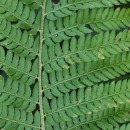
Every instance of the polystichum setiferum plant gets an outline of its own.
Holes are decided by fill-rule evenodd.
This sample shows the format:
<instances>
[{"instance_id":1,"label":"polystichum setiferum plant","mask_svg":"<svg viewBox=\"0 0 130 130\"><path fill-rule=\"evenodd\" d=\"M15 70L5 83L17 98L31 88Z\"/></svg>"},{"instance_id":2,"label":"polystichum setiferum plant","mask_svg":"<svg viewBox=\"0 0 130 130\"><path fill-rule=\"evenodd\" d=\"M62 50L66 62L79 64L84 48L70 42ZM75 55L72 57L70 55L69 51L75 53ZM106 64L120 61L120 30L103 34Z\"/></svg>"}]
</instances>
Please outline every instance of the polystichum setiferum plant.
<instances>
[{"instance_id":1,"label":"polystichum setiferum plant","mask_svg":"<svg viewBox=\"0 0 130 130\"><path fill-rule=\"evenodd\" d=\"M130 23L130 0L0 0L0 76L0 129L5 130L130 130L130 74L130 29L129 31Z\"/></svg>"}]
</instances>

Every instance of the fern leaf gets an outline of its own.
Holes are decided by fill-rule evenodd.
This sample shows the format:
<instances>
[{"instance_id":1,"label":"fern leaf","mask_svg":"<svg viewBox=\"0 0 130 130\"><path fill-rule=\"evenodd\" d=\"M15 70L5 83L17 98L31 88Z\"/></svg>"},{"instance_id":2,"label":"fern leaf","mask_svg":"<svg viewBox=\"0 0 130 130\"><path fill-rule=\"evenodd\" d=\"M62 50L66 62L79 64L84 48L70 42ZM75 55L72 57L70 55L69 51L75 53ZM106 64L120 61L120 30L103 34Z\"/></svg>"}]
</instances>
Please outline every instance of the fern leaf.
<instances>
[{"instance_id":1,"label":"fern leaf","mask_svg":"<svg viewBox=\"0 0 130 130\"><path fill-rule=\"evenodd\" d=\"M128 130L130 127L129 123L128 125L125 125L124 123L124 125L116 127L114 130L120 130L120 129L124 130Z\"/></svg>"},{"instance_id":2,"label":"fern leaf","mask_svg":"<svg viewBox=\"0 0 130 130\"><path fill-rule=\"evenodd\" d=\"M8 20L9 21L14 21L18 23L15 25L24 29L28 29L33 28L31 29L37 30L39 26L40 25L36 25L39 23L33 25L34 22L35 24L35 18L37 17L35 13L35 11L30 9L29 6L23 5L24 4L20 1L16 0L2 0L0 3L1 7L5 10L4 13L2 11L1 17Z\"/></svg>"},{"instance_id":3,"label":"fern leaf","mask_svg":"<svg viewBox=\"0 0 130 130\"><path fill-rule=\"evenodd\" d=\"M96 8L92 9L88 9L80 10L74 14L61 19L60 18L55 21L53 21L45 20L45 26L46 26L44 30L46 30L43 32L46 32L45 39L45 44L50 45L52 41L53 42L60 42L64 39L65 40L69 39L69 37L74 36L81 36L87 33L91 33L93 31L99 32L103 31L112 30L118 30L127 27L129 27L129 9L123 8L122 9L120 8L113 9L113 8ZM60 19L61 22L62 21L63 21L62 24L58 24ZM70 25L70 26L67 25L71 24ZM85 20L84 18L85 15ZM57 23L57 27L56 25ZM61 35L62 33L62 37ZM102 13L103 12L105 13ZM61 27L58 27L59 26Z\"/></svg>"},{"instance_id":4,"label":"fern leaf","mask_svg":"<svg viewBox=\"0 0 130 130\"><path fill-rule=\"evenodd\" d=\"M50 84L47 82L42 83L45 85L43 86L44 90L49 92L49 87L50 89L56 86L59 88L60 84L66 84L66 82L71 82L70 80L74 81L75 83L77 79L76 85L78 89L81 85L80 84L90 85L90 86L101 81L101 80L106 81L109 79L113 79L123 74L123 75L129 71L129 65L124 61L129 61L129 55L128 51L129 49L127 47L129 43L124 41L121 41L122 37L124 35L128 36L129 34L127 30L125 30L125 31L118 34L115 33L115 31L103 33L94 36L92 40L88 42L90 35L87 36L86 39L82 37L81 36L77 42L77 46L74 45L72 41L63 44L68 44L68 46L73 45L75 49L72 50L72 48L67 48L67 55L63 53L59 56L55 54L57 52L54 50L53 54L49 54L53 52L48 50L53 46L54 49L54 45L48 47L51 47L49 48L45 47L47 52L43 59L47 59L47 61L44 60L44 71L43 78L47 80L51 79L50 80ZM83 40L87 42L82 43L82 50L78 50L78 45L81 40ZM64 77L66 71L68 71L68 78L63 79L63 75ZM97 62L102 65L100 65L96 66L95 63ZM120 40L120 42L118 45L117 36ZM95 47L94 43L95 44L95 40L99 41L99 45L97 41ZM99 40L103 37L105 38L101 41ZM49 57L53 57L52 61L51 58L49 61ZM96 51L97 45L99 50ZM77 56L75 60L73 56ZM93 46L86 45L86 43L91 45ZM106 43L110 45L108 47ZM64 50L60 51L64 53ZM82 83L81 83L78 80L81 80ZM122 35L122 36L119 37L119 35ZM121 58L122 60L122 65L121 62ZM126 42L126 46L124 45ZM69 66L66 64L70 64ZM71 60L72 64L70 62ZM120 63L119 65L117 64ZM78 65L78 70L77 68Z\"/></svg>"},{"instance_id":5,"label":"fern leaf","mask_svg":"<svg viewBox=\"0 0 130 130\"><path fill-rule=\"evenodd\" d=\"M28 32L25 31L24 33L19 29L14 28L11 24L11 23L8 22L4 20L2 20L0 25L1 27L0 35L1 39L0 40L2 40L1 45L6 47L6 48L11 50L18 54L19 55L23 56L23 57L27 56L25 57L32 59L37 55L37 51L38 45L33 45L38 42L39 42L37 37L35 40L34 37L29 35Z\"/></svg>"},{"instance_id":6,"label":"fern leaf","mask_svg":"<svg viewBox=\"0 0 130 130\"><path fill-rule=\"evenodd\" d=\"M0 114L1 112L0 120L1 118L0 122L2 122L1 125L1 127L4 127L4 129L18 129L22 128L25 129L23 128L33 129L33 128L38 130L39 129L39 125L35 124L33 125L29 125L33 123L33 119L34 121L38 119L39 118L35 116L35 118L32 117L34 116L30 113L28 113L26 112L21 110L19 111L12 106L7 107L7 106L1 104L0 107L1 111Z\"/></svg>"},{"instance_id":7,"label":"fern leaf","mask_svg":"<svg viewBox=\"0 0 130 130\"><path fill-rule=\"evenodd\" d=\"M47 13L47 18L51 20L55 20L60 17L64 17L69 15L73 15L77 10L81 9L92 8L92 9L95 8L107 7L111 7L115 5L119 5L123 3L127 3L130 1L128 0L123 0L125 1L119 0L113 0L115 1L111 0L110 1L104 0L95 0L97 1L93 0L74 0L66 1L68 0L60 1L56 6L50 1L52 0L49 0L47 3L46 9Z\"/></svg>"},{"instance_id":8,"label":"fern leaf","mask_svg":"<svg viewBox=\"0 0 130 130\"><path fill-rule=\"evenodd\" d=\"M130 0L48 0L1 0L0 3L0 129L5 130L129 130L130 114L130 79L129 75L130 69L130 15L130 7L129 9Z\"/></svg>"},{"instance_id":9,"label":"fern leaf","mask_svg":"<svg viewBox=\"0 0 130 130\"><path fill-rule=\"evenodd\" d=\"M124 80L116 82L114 81L110 82L112 83L101 84L97 86L94 86L86 88L87 89L82 88L78 89L78 91L73 90L70 95L66 95L65 93L63 98L53 98L51 101L50 105L50 109L44 109L47 116L47 126L53 125L51 126L55 129L57 125L57 123L58 121L60 126L60 122L71 121L75 120L77 117L77 120L79 120L77 125L75 126L79 126L83 124L84 124L90 127L89 125L90 122L95 124L96 123L98 127L100 126L101 128L102 129L106 129L104 125L100 125L100 122L102 122L101 120L108 122L107 119L109 116L110 120L114 119L116 123L117 122L122 123L126 121L126 120L124 120L118 119L118 116L116 112L118 112L119 109L120 110L119 115L124 113L121 112L122 109L127 111L129 107L129 88L130 80L128 79L129 80ZM85 122L81 120L84 116L84 114L87 114L88 115L84 118L91 117L90 120L84 119L88 121L86 122ZM48 106L50 101L47 101L47 99L44 99L43 106ZM62 112L64 112L64 116L70 116L67 118L62 118ZM59 119L59 120L55 122L55 115L57 114L57 116L56 118ZM104 110L104 116L101 116L101 118L99 113L103 113ZM70 102L69 103L67 99L66 101L67 96L69 100L70 98ZM109 111L109 109L114 110L115 108L115 112L113 111ZM51 121L49 121L53 119L53 123L51 125ZM127 120L130 121L130 116ZM114 115L117 115L117 120L116 118ZM71 129L67 127L66 125L66 129ZM72 128L73 126L75 124L72 124ZM63 103L60 102L64 102L64 106ZM111 114L113 115L111 118ZM112 123L111 126L112 124L114 128L114 126ZM105 120L102 119L105 118Z\"/></svg>"}]
</instances>

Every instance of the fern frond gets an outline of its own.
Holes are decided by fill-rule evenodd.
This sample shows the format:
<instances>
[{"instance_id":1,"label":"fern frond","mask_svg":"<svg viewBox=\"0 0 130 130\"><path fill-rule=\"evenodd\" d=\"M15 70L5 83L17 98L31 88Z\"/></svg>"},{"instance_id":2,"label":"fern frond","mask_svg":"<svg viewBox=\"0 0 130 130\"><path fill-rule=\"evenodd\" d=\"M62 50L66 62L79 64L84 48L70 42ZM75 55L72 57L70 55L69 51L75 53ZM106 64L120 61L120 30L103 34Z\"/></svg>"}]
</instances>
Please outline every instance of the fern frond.
<instances>
[{"instance_id":1,"label":"fern frond","mask_svg":"<svg viewBox=\"0 0 130 130\"><path fill-rule=\"evenodd\" d=\"M130 0L47 0L0 0L0 129L5 130L128 130L130 126L130 78L129 74L130 70L130 7L129 9Z\"/></svg>"},{"instance_id":2,"label":"fern frond","mask_svg":"<svg viewBox=\"0 0 130 130\"><path fill-rule=\"evenodd\" d=\"M33 117L32 113L35 109L37 104L38 98L37 91L38 93L37 85L34 86L34 90L32 94L31 89L30 87L26 85L20 84L16 81L12 80L13 79L8 78L6 83L5 85L4 80L1 76L0 78L1 87L0 90L0 128L4 127L6 129L28 129L36 129L38 130L40 127L40 115L38 111L35 112ZM24 111L25 110L27 111Z\"/></svg>"},{"instance_id":3,"label":"fern frond","mask_svg":"<svg viewBox=\"0 0 130 130\"><path fill-rule=\"evenodd\" d=\"M3 84L3 86L1 86L0 91L1 96L0 97L0 103L4 103L4 105L12 105L16 108L21 109L19 110L26 109L27 112L31 112L34 111L38 102L38 90L37 83L34 87L33 91L32 91L30 86L28 85L21 84L17 81L10 78L7 79L6 84L4 82L3 77L2 80L1 84Z\"/></svg>"},{"instance_id":4,"label":"fern frond","mask_svg":"<svg viewBox=\"0 0 130 130\"><path fill-rule=\"evenodd\" d=\"M78 37L71 37L71 39L70 40L66 40L62 43L59 42L51 44L52 45L48 45L50 46L44 45L43 50L43 61L45 65L47 64L51 64L51 62L57 61L61 59L65 59L69 64L73 64L74 61L71 61L71 59L69 63L69 59L66 58L71 58L71 56L73 56L77 54L78 55L82 54L80 53L88 52L90 51L91 52L95 51L96 56L98 54L98 51L96 55L96 51L96 50L103 51L103 49L105 49L109 48L109 50L112 46L114 47L119 51L118 45L121 49L124 45L124 51L126 47L126 51L127 50L129 46L129 40L130 42L129 35L130 35L129 30L127 30L127 29L122 32L111 31L103 32L105 33L101 32L101 33L94 36L92 35L94 34L85 35L81 36L77 38ZM106 56L109 56L110 58L109 52ZM113 50L111 53L112 53L115 51ZM86 59L88 58L88 61L90 61L88 57ZM97 56L97 57L99 56L100 59L100 55ZM104 60L105 56L104 54L104 58L103 58ZM92 58L91 60L93 60ZM121 44L123 45L120 45Z\"/></svg>"},{"instance_id":5,"label":"fern frond","mask_svg":"<svg viewBox=\"0 0 130 130\"><path fill-rule=\"evenodd\" d=\"M108 129L115 130L114 127L118 128L116 129L118 130L119 126L119 123L121 126L121 124L129 122L130 117L129 116L129 112L125 111L126 112L121 111L120 112L116 114L112 114L109 116L112 116L107 118L109 119L104 119L108 117L105 117L105 118L98 121L94 123L92 123L90 122L88 126L88 124L84 125L82 125L79 127L77 128L81 130L86 128L89 129L93 129L97 130L104 129ZM128 127L130 126L126 127L126 128L130 128ZM72 129L75 130L75 129L76 128Z\"/></svg>"},{"instance_id":6,"label":"fern frond","mask_svg":"<svg viewBox=\"0 0 130 130\"><path fill-rule=\"evenodd\" d=\"M128 30L124 30L124 31L120 33L115 34L117 33L115 31L109 32L101 33L92 37L91 35L87 35L86 37L79 37L79 38L76 43L76 39L74 36L69 43L69 41L64 42L62 46L64 46L62 50L59 43L55 44L57 45L52 45L48 47L46 45L44 46L43 55L44 62L43 83L43 88L46 93L45 95L48 95L48 98L52 98L54 94L54 96L60 96L62 95L60 91L59 93L59 89L62 90L60 86L64 86L65 89L70 89L67 92L77 88L94 85L94 84L103 81L101 80L106 81L110 79L113 79L129 72L129 57L130 55L128 51L129 51L129 32ZM96 64L94 63L98 63L98 65Z\"/></svg>"},{"instance_id":7,"label":"fern frond","mask_svg":"<svg viewBox=\"0 0 130 130\"><path fill-rule=\"evenodd\" d=\"M32 113L28 113L24 111L15 109L12 105L8 107L3 104L0 104L0 127L3 128L3 126L6 130L13 129L33 129L37 130L41 127L39 126L40 124L40 119L39 119L40 117L39 112L37 112L33 115L36 115L33 117Z\"/></svg>"},{"instance_id":8,"label":"fern frond","mask_svg":"<svg viewBox=\"0 0 130 130\"><path fill-rule=\"evenodd\" d=\"M24 58L20 58L20 57L14 54L10 51L7 51L6 55L5 52L3 48L1 46L0 48L0 53L1 57L0 64L1 68L3 68L8 74L10 76L14 79L16 79L23 83L27 83L30 84L34 83L36 78L37 78L38 68L38 62L39 61L35 60L33 66L31 66L31 61Z\"/></svg>"},{"instance_id":9,"label":"fern frond","mask_svg":"<svg viewBox=\"0 0 130 130\"><path fill-rule=\"evenodd\" d=\"M123 8L115 8L117 9L109 8L96 8L94 9L78 10L78 12L70 16L68 16L62 19L60 17L58 20L54 21L50 21L46 20L45 22L45 26L44 31L46 35L45 36L45 44L49 45L53 42L61 42L62 40L66 40L71 38L73 36L81 36L87 33L90 33L94 31L98 32L110 30L116 30L121 29L127 27L129 27L129 22L130 16L129 18L130 11L129 9Z\"/></svg>"},{"instance_id":10,"label":"fern frond","mask_svg":"<svg viewBox=\"0 0 130 130\"><path fill-rule=\"evenodd\" d=\"M55 20L60 17L64 17L69 15L73 15L75 12L76 11L80 9L93 8L109 7L111 7L115 5L119 5L123 3L124 4L126 4L130 1L128 0L108 0L110 1L106 0L72 0L66 1L68 0L60 1L55 7L55 3L54 5L51 0L48 0L46 8L46 12L47 12L46 14L48 19L53 20Z\"/></svg>"},{"instance_id":11,"label":"fern frond","mask_svg":"<svg viewBox=\"0 0 130 130\"><path fill-rule=\"evenodd\" d=\"M126 124L119 126L112 130L129 130L130 128L130 124L124 125Z\"/></svg>"},{"instance_id":12,"label":"fern frond","mask_svg":"<svg viewBox=\"0 0 130 130\"><path fill-rule=\"evenodd\" d=\"M6 20L2 20L0 24L0 35L1 45L6 47L6 48L11 50L21 56L26 57L32 59L34 59L38 52L39 42L39 41L38 37L34 39L35 38L31 35L29 35L27 31L22 32L21 29L17 29L12 26L11 23L7 22Z\"/></svg>"},{"instance_id":13,"label":"fern frond","mask_svg":"<svg viewBox=\"0 0 130 130\"><path fill-rule=\"evenodd\" d=\"M22 28L25 29L30 29L30 28L36 31L39 29L40 25L40 23L35 19L39 17L39 15L35 13L36 12L28 7L30 6L25 5L20 1L22 0L18 1L20 0L1 0L0 3L0 7L3 8L3 13L2 11L1 18L3 19L7 19L9 21L13 22L17 22L17 24L15 24L15 28L17 26ZM37 21L36 23L34 22Z\"/></svg>"},{"instance_id":14,"label":"fern frond","mask_svg":"<svg viewBox=\"0 0 130 130\"><path fill-rule=\"evenodd\" d=\"M111 119L111 115L117 114L119 110L129 110L130 104L130 95L129 97L130 89L130 80L122 80L124 81L113 82L104 84L96 85L92 87L87 87L86 89L82 88L78 89L78 91L73 90L71 93L64 94L64 96L62 97L52 99L51 102L46 99L44 99L43 106L46 114L47 122L47 126L51 126L50 125L54 126L54 130L58 121L60 123L67 121L68 123L76 119L78 120L77 125L77 126L83 123L84 124L88 123L87 124L95 122L98 124L101 119L108 117ZM66 127L66 129L70 129L75 124L72 124L72 126ZM83 121L82 117L86 117ZM115 119L116 122L118 122L118 117L117 120ZM122 111L118 113L122 114ZM116 112L111 111L109 110L113 110ZM130 116L129 119L130 121Z\"/></svg>"}]
</instances>

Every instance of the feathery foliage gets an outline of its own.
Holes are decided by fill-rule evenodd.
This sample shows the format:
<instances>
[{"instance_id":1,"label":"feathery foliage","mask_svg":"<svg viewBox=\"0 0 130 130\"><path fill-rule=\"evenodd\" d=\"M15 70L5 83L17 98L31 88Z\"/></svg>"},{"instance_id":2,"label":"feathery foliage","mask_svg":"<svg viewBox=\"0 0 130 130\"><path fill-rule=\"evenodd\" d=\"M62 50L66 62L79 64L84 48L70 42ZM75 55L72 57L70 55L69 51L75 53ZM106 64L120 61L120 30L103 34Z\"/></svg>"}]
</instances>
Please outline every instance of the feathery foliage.
<instances>
[{"instance_id":1,"label":"feathery foliage","mask_svg":"<svg viewBox=\"0 0 130 130\"><path fill-rule=\"evenodd\" d=\"M130 48L130 7L129 9L130 0L0 0L0 129L5 130L130 130Z\"/></svg>"}]
</instances>

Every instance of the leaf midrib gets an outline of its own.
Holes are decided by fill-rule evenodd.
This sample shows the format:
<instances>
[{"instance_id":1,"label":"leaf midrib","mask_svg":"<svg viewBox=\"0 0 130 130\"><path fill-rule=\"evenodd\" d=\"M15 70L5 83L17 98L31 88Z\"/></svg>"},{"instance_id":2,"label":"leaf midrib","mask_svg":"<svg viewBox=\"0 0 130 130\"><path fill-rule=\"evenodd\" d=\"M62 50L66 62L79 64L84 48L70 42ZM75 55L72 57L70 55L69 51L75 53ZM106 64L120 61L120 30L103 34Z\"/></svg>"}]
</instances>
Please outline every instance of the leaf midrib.
<instances>
[{"instance_id":1,"label":"leaf midrib","mask_svg":"<svg viewBox=\"0 0 130 130\"><path fill-rule=\"evenodd\" d=\"M44 36L43 31L45 18L45 14L46 4L47 0L43 0L42 13L41 22L41 26L39 31L40 35L40 39L39 54L38 53L39 61L39 71L38 75L39 89L39 107L41 119L41 130L45 130L45 120L43 119L45 119L43 107L43 100L42 85L42 72L43 68L42 57L43 40Z\"/></svg>"}]
</instances>

